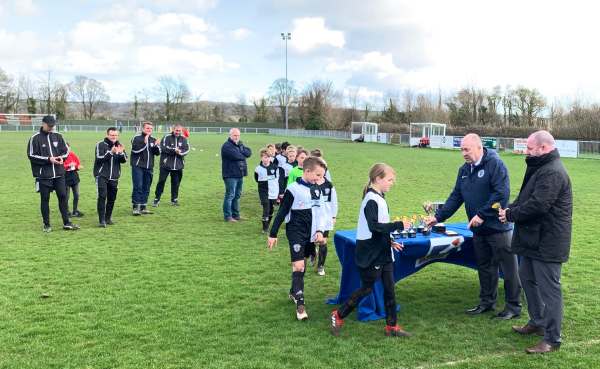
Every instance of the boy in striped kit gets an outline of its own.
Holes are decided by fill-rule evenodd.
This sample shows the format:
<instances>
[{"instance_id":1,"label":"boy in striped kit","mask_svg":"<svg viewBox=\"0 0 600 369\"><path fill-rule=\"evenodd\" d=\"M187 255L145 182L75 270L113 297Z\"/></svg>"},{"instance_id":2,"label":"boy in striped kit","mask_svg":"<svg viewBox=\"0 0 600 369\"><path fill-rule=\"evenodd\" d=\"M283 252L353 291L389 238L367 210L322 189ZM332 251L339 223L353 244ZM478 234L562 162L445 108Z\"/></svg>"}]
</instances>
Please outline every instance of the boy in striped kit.
<instances>
[{"instance_id":1,"label":"boy in striped kit","mask_svg":"<svg viewBox=\"0 0 600 369\"><path fill-rule=\"evenodd\" d=\"M261 161L255 169L254 178L258 185L259 198L263 209L262 216L262 229L263 233L267 232L273 213L275 203L281 194L282 195L285 189L285 182L284 170L277 166L276 162L272 161L268 149L264 148L260 150Z\"/></svg>"},{"instance_id":2,"label":"boy in striped kit","mask_svg":"<svg viewBox=\"0 0 600 369\"><path fill-rule=\"evenodd\" d=\"M321 190L316 183L320 181L324 174L326 167L325 163L319 158L307 158L304 163L304 170L301 178L287 187L277 215L274 220L271 228L267 244L268 248L272 249L277 243L277 234L280 226L286 220L286 234L289 242L292 266L292 280L290 292L290 298L296 305L296 316L298 320L305 320L309 318L305 308L304 293L305 258L314 247L314 243L322 243L325 224L323 215L319 208L321 204Z\"/></svg>"}]
</instances>

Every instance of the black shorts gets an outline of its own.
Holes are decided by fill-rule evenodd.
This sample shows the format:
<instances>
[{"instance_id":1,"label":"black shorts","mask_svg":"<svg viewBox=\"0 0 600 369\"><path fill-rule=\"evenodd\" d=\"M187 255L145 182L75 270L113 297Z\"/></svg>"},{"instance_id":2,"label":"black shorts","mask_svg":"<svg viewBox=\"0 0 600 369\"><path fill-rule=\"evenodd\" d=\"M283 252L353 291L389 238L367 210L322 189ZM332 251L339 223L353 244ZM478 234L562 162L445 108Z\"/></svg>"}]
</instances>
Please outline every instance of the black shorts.
<instances>
[{"instance_id":1,"label":"black shorts","mask_svg":"<svg viewBox=\"0 0 600 369\"><path fill-rule=\"evenodd\" d=\"M308 241L307 243L306 241L294 242L290 240L290 249L291 261L294 262L302 260L315 253L315 243Z\"/></svg>"},{"instance_id":2,"label":"black shorts","mask_svg":"<svg viewBox=\"0 0 600 369\"><path fill-rule=\"evenodd\" d=\"M74 170L72 171L66 171L65 174L65 182L66 186L72 187L77 185L80 181L79 174L78 176L78 171Z\"/></svg>"}]
</instances>

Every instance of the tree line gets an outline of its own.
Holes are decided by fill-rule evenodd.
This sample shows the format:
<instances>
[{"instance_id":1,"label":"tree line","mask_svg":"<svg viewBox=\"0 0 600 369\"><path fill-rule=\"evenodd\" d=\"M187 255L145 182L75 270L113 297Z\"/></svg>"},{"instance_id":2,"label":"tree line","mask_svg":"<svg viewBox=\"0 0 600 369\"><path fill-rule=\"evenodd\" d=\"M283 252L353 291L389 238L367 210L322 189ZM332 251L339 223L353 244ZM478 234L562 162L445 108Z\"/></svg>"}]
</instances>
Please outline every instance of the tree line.
<instances>
[{"instance_id":1,"label":"tree line","mask_svg":"<svg viewBox=\"0 0 600 369\"><path fill-rule=\"evenodd\" d=\"M244 94L238 94L235 102L221 103L202 100L202 94L194 96L184 78L171 76L159 76L154 86L134 93L125 110L116 111L101 81L82 75L75 76L68 84L57 81L49 71L43 78L33 79L27 76L16 78L0 69L0 112L40 114L54 113L60 119L121 119L169 121L222 122L284 122L287 104L290 127L294 128L317 129L348 129L352 121L371 121L380 123L380 131L393 132L406 132L409 122L437 122L449 124L451 130L472 130L485 134L522 136L533 129L546 128L565 138L588 139L600 139L600 105L576 99L568 103L550 102L536 89L522 86L497 86L489 90L472 86L449 92L418 92L409 88L398 89L376 98L362 98L360 88L348 88L343 91L336 90L331 80L315 80L298 89L294 80L276 79L263 96L248 100Z\"/></svg>"}]
</instances>

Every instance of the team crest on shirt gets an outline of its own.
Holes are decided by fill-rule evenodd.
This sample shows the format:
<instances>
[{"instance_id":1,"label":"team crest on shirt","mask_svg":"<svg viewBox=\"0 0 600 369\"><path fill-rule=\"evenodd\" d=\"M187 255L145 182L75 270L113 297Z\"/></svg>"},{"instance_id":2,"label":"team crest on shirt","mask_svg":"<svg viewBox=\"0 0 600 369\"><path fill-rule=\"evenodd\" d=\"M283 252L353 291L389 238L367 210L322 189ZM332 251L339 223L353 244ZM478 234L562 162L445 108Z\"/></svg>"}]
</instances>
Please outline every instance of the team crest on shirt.
<instances>
[{"instance_id":1,"label":"team crest on shirt","mask_svg":"<svg viewBox=\"0 0 600 369\"><path fill-rule=\"evenodd\" d=\"M293 247L294 252L296 253L300 252L301 248L301 245L299 244L294 244Z\"/></svg>"},{"instance_id":2,"label":"team crest on shirt","mask_svg":"<svg viewBox=\"0 0 600 369\"><path fill-rule=\"evenodd\" d=\"M42 147L45 148L47 146L44 144L42 144Z\"/></svg>"},{"instance_id":3,"label":"team crest on shirt","mask_svg":"<svg viewBox=\"0 0 600 369\"><path fill-rule=\"evenodd\" d=\"M324 190L324 194L327 195L329 195L330 191L330 189L329 188L325 188Z\"/></svg>"},{"instance_id":4,"label":"team crest on shirt","mask_svg":"<svg viewBox=\"0 0 600 369\"><path fill-rule=\"evenodd\" d=\"M479 178L482 178L485 174L485 173L484 169L480 169L482 170L479 170L477 175L478 175Z\"/></svg>"},{"instance_id":5,"label":"team crest on shirt","mask_svg":"<svg viewBox=\"0 0 600 369\"><path fill-rule=\"evenodd\" d=\"M318 196L316 197L320 196L320 192L319 189L315 189L315 191L314 191L316 196Z\"/></svg>"},{"instance_id":6,"label":"team crest on shirt","mask_svg":"<svg viewBox=\"0 0 600 369\"><path fill-rule=\"evenodd\" d=\"M59 142L55 141L54 140L53 145L56 149L58 147L58 143Z\"/></svg>"},{"instance_id":7,"label":"team crest on shirt","mask_svg":"<svg viewBox=\"0 0 600 369\"><path fill-rule=\"evenodd\" d=\"M178 146L182 146L182 142L180 142L179 141Z\"/></svg>"}]
</instances>

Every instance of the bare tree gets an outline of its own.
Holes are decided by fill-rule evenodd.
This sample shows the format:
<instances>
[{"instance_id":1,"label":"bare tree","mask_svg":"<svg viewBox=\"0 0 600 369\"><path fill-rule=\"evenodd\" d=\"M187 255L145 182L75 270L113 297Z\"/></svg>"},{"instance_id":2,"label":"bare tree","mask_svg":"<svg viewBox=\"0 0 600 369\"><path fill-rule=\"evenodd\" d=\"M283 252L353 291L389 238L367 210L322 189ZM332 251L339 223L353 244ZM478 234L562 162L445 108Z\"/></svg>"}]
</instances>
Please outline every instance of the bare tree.
<instances>
[{"instance_id":1,"label":"bare tree","mask_svg":"<svg viewBox=\"0 0 600 369\"><path fill-rule=\"evenodd\" d=\"M188 101L191 95L187 84L180 78L176 79L171 76L161 76L158 80L158 93L164 100L164 110L166 121L176 120L181 118L181 112L183 104Z\"/></svg>"},{"instance_id":2,"label":"bare tree","mask_svg":"<svg viewBox=\"0 0 600 369\"><path fill-rule=\"evenodd\" d=\"M27 76L21 76L19 80L19 88L21 96L25 99L26 111L30 114L36 114L37 110L36 89L37 87L34 81L33 81Z\"/></svg>"},{"instance_id":3,"label":"bare tree","mask_svg":"<svg viewBox=\"0 0 600 369\"><path fill-rule=\"evenodd\" d=\"M263 97L261 97L261 98L253 100L253 104L255 108L255 116L254 121L257 122L267 122L268 118L268 102L267 98Z\"/></svg>"},{"instance_id":4,"label":"bare tree","mask_svg":"<svg viewBox=\"0 0 600 369\"><path fill-rule=\"evenodd\" d=\"M412 113L414 106L415 92L408 88L403 91L402 99L403 103L403 110L405 114L406 118L409 123L412 121Z\"/></svg>"},{"instance_id":5,"label":"bare tree","mask_svg":"<svg viewBox=\"0 0 600 369\"><path fill-rule=\"evenodd\" d=\"M328 123L328 118L331 108L332 101L335 97L335 93L332 81L324 81L316 80L307 86L299 100L299 104L298 108L301 122L305 129L319 129L327 127Z\"/></svg>"},{"instance_id":6,"label":"bare tree","mask_svg":"<svg viewBox=\"0 0 600 369\"><path fill-rule=\"evenodd\" d=\"M0 69L0 112L13 112L18 105L18 88L15 86L13 77L6 73L4 70Z\"/></svg>"},{"instance_id":7,"label":"bare tree","mask_svg":"<svg viewBox=\"0 0 600 369\"><path fill-rule=\"evenodd\" d=\"M235 114L238 116L238 122L244 122L244 123L248 122L247 101L246 96L242 93L241 93L237 95L237 100L234 109Z\"/></svg>"},{"instance_id":8,"label":"bare tree","mask_svg":"<svg viewBox=\"0 0 600 369\"><path fill-rule=\"evenodd\" d=\"M68 86L68 90L69 90L73 99L81 103L83 115L83 118L89 120L93 119L94 115L101 104L108 101L109 97L102 83L92 78L86 76L78 75L74 79Z\"/></svg>"},{"instance_id":9,"label":"bare tree","mask_svg":"<svg viewBox=\"0 0 600 369\"><path fill-rule=\"evenodd\" d=\"M536 123L535 121L538 117L538 115L546 105L545 98L535 89L530 89L523 87L519 87L515 92L517 99L517 108L519 109L522 119L522 123L526 123L528 127L533 127Z\"/></svg>"},{"instance_id":10,"label":"bare tree","mask_svg":"<svg viewBox=\"0 0 600 369\"><path fill-rule=\"evenodd\" d=\"M295 84L294 81L288 80L286 85L286 78L281 78L274 81L270 87L268 92L268 96L270 103L278 107L280 112L282 122L285 122L285 116L286 104L288 105L288 109L291 104L297 99L298 92L295 88Z\"/></svg>"}]
</instances>

